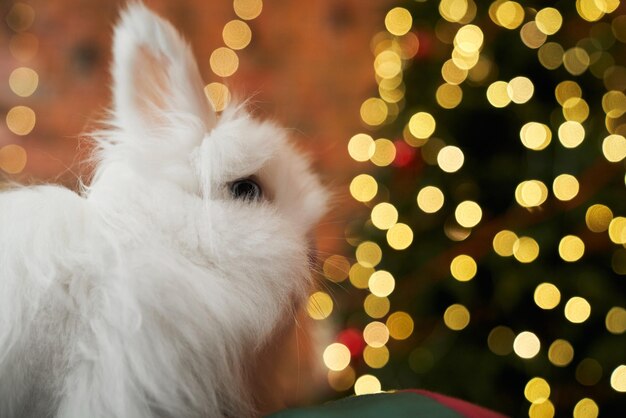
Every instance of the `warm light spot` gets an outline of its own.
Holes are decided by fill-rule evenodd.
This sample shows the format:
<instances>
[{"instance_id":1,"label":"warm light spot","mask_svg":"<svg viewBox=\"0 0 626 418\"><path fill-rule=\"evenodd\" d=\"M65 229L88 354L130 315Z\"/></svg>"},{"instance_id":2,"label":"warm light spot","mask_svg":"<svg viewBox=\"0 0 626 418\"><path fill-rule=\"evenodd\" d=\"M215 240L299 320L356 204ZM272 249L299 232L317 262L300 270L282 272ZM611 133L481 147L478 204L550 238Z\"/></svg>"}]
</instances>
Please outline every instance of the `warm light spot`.
<instances>
[{"instance_id":1,"label":"warm light spot","mask_svg":"<svg viewBox=\"0 0 626 418\"><path fill-rule=\"evenodd\" d=\"M443 78L448 84L455 85L461 84L466 78L468 74L467 69L460 68L455 64L453 60L449 59L443 65L441 69L441 73Z\"/></svg>"},{"instance_id":2,"label":"warm light spot","mask_svg":"<svg viewBox=\"0 0 626 418\"><path fill-rule=\"evenodd\" d=\"M478 52L482 45L484 37L481 29L475 25L465 25L460 28L454 38L454 46L465 54L472 54Z\"/></svg>"},{"instance_id":3,"label":"warm light spot","mask_svg":"<svg viewBox=\"0 0 626 418\"><path fill-rule=\"evenodd\" d=\"M223 27L222 35L224 42L228 47L234 50L239 50L245 48L250 43L252 34L248 24L240 20L231 20Z\"/></svg>"},{"instance_id":4,"label":"warm light spot","mask_svg":"<svg viewBox=\"0 0 626 418\"><path fill-rule=\"evenodd\" d=\"M458 171L462 166L464 162L464 155L461 149L455 146L444 146L439 152L437 156L437 161L439 166L442 170L446 172L451 173Z\"/></svg>"},{"instance_id":5,"label":"warm light spot","mask_svg":"<svg viewBox=\"0 0 626 418\"><path fill-rule=\"evenodd\" d=\"M35 17L35 11L33 7L23 2L17 2L14 3L5 18L7 24L10 28L16 32L22 32L30 28L34 21Z\"/></svg>"},{"instance_id":6,"label":"warm light spot","mask_svg":"<svg viewBox=\"0 0 626 418\"><path fill-rule=\"evenodd\" d=\"M229 77L237 71L239 64L239 59L236 53L232 49L225 47L219 47L211 53L209 61L212 70L218 77Z\"/></svg>"},{"instance_id":7,"label":"warm light spot","mask_svg":"<svg viewBox=\"0 0 626 418\"><path fill-rule=\"evenodd\" d=\"M389 203L384 202L378 204L372 209L371 216L372 223L378 228L382 230L387 230L397 223L398 217L398 211L393 205Z\"/></svg>"},{"instance_id":8,"label":"warm light spot","mask_svg":"<svg viewBox=\"0 0 626 418\"><path fill-rule=\"evenodd\" d=\"M625 136L613 134L606 137L603 141L602 146L602 150L605 157L608 161L613 162L619 162L626 157L626 140Z\"/></svg>"},{"instance_id":9,"label":"warm light spot","mask_svg":"<svg viewBox=\"0 0 626 418\"><path fill-rule=\"evenodd\" d=\"M330 370L328 372L327 379L330 387L336 391L341 392L345 391L351 388L355 381L356 374L352 367L349 366L344 369L340 371L336 371Z\"/></svg>"},{"instance_id":10,"label":"warm light spot","mask_svg":"<svg viewBox=\"0 0 626 418\"><path fill-rule=\"evenodd\" d=\"M22 172L27 162L27 152L22 146L15 144L9 144L0 148L0 169L9 174L17 174Z\"/></svg>"},{"instance_id":11,"label":"warm light spot","mask_svg":"<svg viewBox=\"0 0 626 418\"><path fill-rule=\"evenodd\" d=\"M561 294L558 288L554 285L546 282L547 283L542 283L537 286L534 293L534 300L538 307L545 310L549 310L555 308L560 302Z\"/></svg>"},{"instance_id":12,"label":"warm light spot","mask_svg":"<svg viewBox=\"0 0 626 418\"><path fill-rule=\"evenodd\" d=\"M584 322L589 318L591 311L591 307L588 301L584 298L575 296L569 299L565 306L564 313L565 311L565 316L570 322L575 323L580 323Z\"/></svg>"},{"instance_id":13,"label":"warm light spot","mask_svg":"<svg viewBox=\"0 0 626 418\"><path fill-rule=\"evenodd\" d=\"M565 68L570 74L575 75L579 75L586 71L590 64L590 58L587 52L583 48L575 47L566 51L563 55L563 64Z\"/></svg>"},{"instance_id":14,"label":"warm light spot","mask_svg":"<svg viewBox=\"0 0 626 418\"><path fill-rule=\"evenodd\" d=\"M537 242L532 238L528 237L519 237L515 242L513 246L513 254L515 258L519 261L523 263L529 263L533 261L538 257L539 253L539 246Z\"/></svg>"},{"instance_id":15,"label":"warm light spot","mask_svg":"<svg viewBox=\"0 0 626 418\"><path fill-rule=\"evenodd\" d=\"M350 140L348 144L348 151L350 156L356 161L362 162L367 161L374 155L375 149L375 144L373 138L369 135L362 133L360 133L353 136Z\"/></svg>"},{"instance_id":16,"label":"warm light spot","mask_svg":"<svg viewBox=\"0 0 626 418\"><path fill-rule=\"evenodd\" d=\"M373 199L376 195L378 191L378 185L375 179L371 176L367 174L360 174L355 177L352 181L350 185L350 192L354 199L360 202L367 202Z\"/></svg>"},{"instance_id":17,"label":"warm light spot","mask_svg":"<svg viewBox=\"0 0 626 418\"><path fill-rule=\"evenodd\" d=\"M234 10L238 17L245 20L251 20L259 16L262 10L263 5L262 0L234 0L233 5Z\"/></svg>"},{"instance_id":18,"label":"warm light spot","mask_svg":"<svg viewBox=\"0 0 626 418\"><path fill-rule=\"evenodd\" d=\"M550 7L545 8L536 13L535 20L538 29L542 32L547 35L552 35L556 33L562 26L563 20L562 16L558 10Z\"/></svg>"},{"instance_id":19,"label":"warm light spot","mask_svg":"<svg viewBox=\"0 0 626 418\"><path fill-rule=\"evenodd\" d=\"M490 85L487 89L486 95L489 102L493 107L500 108L506 107L511 101L508 92L508 83L501 81L496 81Z\"/></svg>"},{"instance_id":20,"label":"warm light spot","mask_svg":"<svg viewBox=\"0 0 626 418\"><path fill-rule=\"evenodd\" d=\"M536 122L529 122L522 126L520 133L520 138L523 145L527 148L538 151L546 148L550 144L552 137L552 133L550 129L547 125Z\"/></svg>"},{"instance_id":21,"label":"warm light spot","mask_svg":"<svg viewBox=\"0 0 626 418\"><path fill-rule=\"evenodd\" d=\"M469 11L470 5L468 0L441 0L439 3L439 12L443 18L450 22L461 22L465 18Z\"/></svg>"},{"instance_id":22,"label":"warm light spot","mask_svg":"<svg viewBox=\"0 0 626 418\"><path fill-rule=\"evenodd\" d=\"M309 296L307 306L307 311L310 317L317 320L321 320L327 318L332 313L333 307L333 302L331 298L326 292L318 291Z\"/></svg>"},{"instance_id":23,"label":"warm light spot","mask_svg":"<svg viewBox=\"0 0 626 418\"><path fill-rule=\"evenodd\" d=\"M558 339L553 342L549 348L548 353L548 357L551 363L556 366L563 367L567 366L573 359L574 354L574 350L572 346L568 341L562 339Z\"/></svg>"},{"instance_id":24,"label":"warm light spot","mask_svg":"<svg viewBox=\"0 0 626 418\"><path fill-rule=\"evenodd\" d=\"M510 354L513 350L513 342L515 338L515 334L510 328L503 326L497 326L490 331L487 341L489 349L494 353L498 355L503 356Z\"/></svg>"},{"instance_id":25,"label":"warm light spot","mask_svg":"<svg viewBox=\"0 0 626 418\"><path fill-rule=\"evenodd\" d=\"M400 55L396 51L389 49L385 49L376 55L374 62L374 69L377 75L383 79L392 79L401 74L402 68L402 61Z\"/></svg>"},{"instance_id":26,"label":"warm light spot","mask_svg":"<svg viewBox=\"0 0 626 418\"><path fill-rule=\"evenodd\" d=\"M493 241L493 247L495 252L499 255L503 257L508 257L513 255L513 247L515 243L518 238L514 232L507 230L502 230L495 235Z\"/></svg>"},{"instance_id":27,"label":"warm light spot","mask_svg":"<svg viewBox=\"0 0 626 418\"><path fill-rule=\"evenodd\" d=\"M597 404L593 400L589 398L583 398L575 405L573 413L573 418L597 418L599 414L599 408Z\"/></svg>"},{"instance_id":28,"label":"warm light spot","mask_svg":"<svg viewBox=\"0 0 626 418\"><path fill-rule=\"evenodd\" d=\"M377 126L382 124L386 119L388 115L388 110L387 106L383 100L379 98L370 98L365 100L361 106L360 111L361 118L367 125L372 126Z\"/></svg>"},{"instance_id":29,"label":"warm light spot","mask_svg":"<svg viewBox=\"0 0 626 418\"><path fill-rule=\"evenodd\" d=\"M447 109L452 109L456 107L461 103L463 97L463 93L462 88L456 85L445 83L438 87L436 94L436 98L437 102L442 108Z\"/></svg>"},{"instance_id":30,"label":"warm light spot","mask_svg":"<svg viewBox=\"0 0 626 418\"><path fill-rule=\"evenodd\" d=\"M606 0L595 1L597 0L576 0L576 9L579 15L584 19L591 22L597 21L603 17L605 13L598 5L601 4Z\"/></svg>"},{"instance_id":31,"label":"warm light spot","mask_svg":"<svg viewBox=\"0 0 626 418\"><path fill-rule=\"evenodd\" d=\"M17 95L21 97L27 97L33 94L37 88L39 78L37 72L27 67L19 67L12 71L9 77L9 85L12 91Z\"/></svg>"},{"instance_id":32,"label":"warm light spot","mask_svg":"<svg viewBox=\"0 0 626 418\"><path fill-rule=\"evenodd\" d=\"M369 346L365 346L363 353L363 358L365 362L368 366L372 368L377 369L384 367L387 363L389 359L389 351L386 346L376 348Z\"/></svg>"},{"instance_id":33,"label":"warm light spot","mask_svg":"<svg viewBox=\"0 0 626 418\"><path fill-rule=\"evenodd\" d=\"M559 44L555 42L548 42L540 47L538 51L538 58L541 64L546 68L550 70L554 70L560 67L563 62L563 57L564 51L563 47Z\"/></svg>"},{"instance_id":34,"label":"warm light spot","mask_svg":"<svg viewBox=\"0 0 626 418\"><path fill-rule=\"evenodd\" d=\"M576 121L582 123L588 118L589 114L589 106L585 100L580 98L573 97L564 101L562 112L566 120Z\"/></svg>"},{"instance_id":35,"label":"warm light spot","mask_svg":"<svg viewBox=\"0 0 626 418\"><path fill-rule=\"evenodd\" d=\"M555 96L559 104L563 106L568 99L575 98L582 98L582 91L580 86L576 82L567 80L559 83L555 89Z\"/></svg>"},{"instance_id":36,"label":"warm light spot","mask_svg":"<svg viewBox=\"0 0 626 418\"><path fill-rule=\"evenodd\" d=\"M29 134L34 128L36 121L35 112L31 108L24 106L15 106L9 110L6 116L6 124L10 131L17 135L23 136Z\"/></svg>"},{"instance_id":37,"label":"warm light spot","mask_svg":"<svg viewBox=\"0 0 626 418\"><path fill-rule=\"evenodd\" d=\"M374 164L381 167L387 166L393 162L396 156L396 148L393 142L389 140L384 138L380 138L374 142L375 146L375 150L373 154L370 159L372 162Z\"/></svg>"},{"instance_id":38,"label":"warm light spot","mask_svg":"<svg viewBox=\"0 0 626 418\"><path fill-rule=\"evenodd\" d=\"M515 194L516 201L523 207L537 207L544 203L548 195L548 190L545 184L538 180L532 180L528 181L524 181L516 187Z\"/></svg>"},{"instance_id":39,"label":"warm light spot","mask_svg":"<svg viewBox=\"0 0 626 418\"><path fill-rule=\"evenodd\" d=\"M540 31L535 21L530 21L523 25L520 31L520 36L524 44L529 48L536 49L542 46L545 42L547 38L546 34Z\"/></svg>"},{"instance_id":40,"label":"warm light spot","mask_svg":"<svg viewBox=\"0 0 626 418\"><path fill-rule=\"evenodd\" d=\"M357 260L361 265L365 267L369 267L373 268L381 261L382 257L382 251L379 246L375 242L367 241L360 244L359 245L356 250L356 256Z\"/></svg>"},{"instance_id":41,"label":"warm light spot","mask_svg":"<svg viewBox=\"0 0 626 418\"><path fill-rule=\"evenodd\" d=\"M396 340L404 340L410 337L413 331L414 327L414 323L412 318L405 312L398 311L390 315L386 322L386 325L389 331L390 336Z\"/></svg>"},{"instance_id":42,"label":"warm light spot","mask_svg":"<svg viewBox=\"0 0 626 418\"><path fill-rule=\"evenodd\" d=\"M386 325L381 322L375 321L368 324L365 328L363 332L363 336L365 341L368 345L376 348L384 346L388 342L389 338L389 331L386 326Z\"/></svg>"},{"instance_id":43,"label":"warm light spot","mask_svg":"<svg viewBox=\"0 0 626 418\"><path fill-rule=\"evenodd\" d=\"M386 235L387 241L391 248L398 250L403 250L410 246L413 240L413 232L411 228L407 225L403 223L397 223L388 230Z\"/></svg>"},{"instance_id":44,"label":"warm light spot","mask_svg":"<svg viewBox=\"0 0 626 418\"><path fill-rule=\"evenodd\" d=\"M514 1L493 2L493 4L499 4L496 6L495 15L496 19L495 23L508 29L514 29L518 27L523 23L524 17L524 9L520 4Z\"/></svg>"},{"instance_id":45,"label":"warm light spot","mask_svg":"<svg viewBox=\"0 0 626 418\"><path fill-rule=\"evenodd\" d=\"M562 201L568 201L576 197L579 191L579 183L577 179L573 176L568 174L563 174L558 176L557 176L553 182L553 192L556 198Z\"/></svg>"},{"instance_id":46,"label":"warm light spot","mask_svg":"<svg viewBox=\"0 0 626 418\"><path fill-rule=\"evenodd\" d=\"M392 34L397 36L401 36L407 33L411 29L412 25L412 17L410 13L407 9L400 7L395 7L388 12L385 18L385 25L388 31Z\"/></svg>"},{"instance_id":47,"label":"warm light spot","mask_svg":"<svg viewBox=\"0 0 626 418\"><path fill-rule=\"evenodd\" d=\"M445 325L452 330L457 331L461 330L467 327L470 321L470 313L466 307L460 304L454 304L449 306L444 313L443 317Z\"/></svg>"},{"instance_id":48,"label":"warm light spot","mask_svg":"<svg viewBox=\"0 0 626 418\"><path fill-rule=\"evenodd\" d=\"M626 310L622 307L612 307L607 314L605 320L605 325L607 330L613 334L621 334L626 332Z\"/></svg>"},{"instance_id":49,"label":"warm light spot","mask_svg":"<svg viewBox=\"0 0 626 418\"><path fill-rule=\"evenodd\" d=\"M612 90L605 93L602 99L602 106L605 113L609 116L616 118L622 116L626 111L626 96L623 92L619 91Z\"/></svg>"},{"instance_id":50,"label":"warm light spot","mask_svg":"<svg viewBox=\"0 0 626 418\"><path fill-rule=\"evenodd\" d=\"M385 316L389 311L390 307L390 302L388 298L384 297L379 297L370 293L365 299L364 304L364 309L367 315L375 319L381 318Z\"/></svg>"},{"instance_id":51,"label":"warm light spot","mask_svg":"<svg viewBox=\"0 0 626 418\"><path fill-rule=\"evenodd\" d=\"M340 343L331 343L324 351L323 356L323 360L327 368L334 371L339 371L344 369L348 366L350 362L351 356L349 349L344 345Z\"/></svg>"},{"instance_id":52,"label":"warm light spot","mask_svg":"<svg viewBox=\"0 0 626 418\"><path fill-rule=\"evenodd\" d=\"M477 272L477 265L473 258L467 255L463 254L454 258L451 263L450 268L451 273L454 278L462 282L471 280L475 276Z\"/></svg>"},{"instance_id":53,"label":"warm light spot","mask_svg":"<svg viewBox=\"0 0 626 418\"><path fill-rule=\"evenodd\" d=\"M527 400L532 403L541 403L546 401L549 397L551 391L548 383L545 379L538 377L534 377L527 383L524 390L524 394Z\"/></svg>"},{"instance_id":54,"label":"warm light spot","mask_svg":"<svg viewBox=\"0 0 626 418\"><path fill-rule=\"evenodd\" d=\"M395 287L395 280L393 276L389 272L382 270L374 272L369 279L368 286L372 294L379 297L385 297L390 295L393 291Z\"/></svg>"},{"instance_id":55,"label":"warm light spot","mask_svg":"<svg viewBox=\"0 0 626 418\"><path fill-rule=\"evenodd\" d=\"M213 82L204 87L204 91L211 105L216 112L220 112L224 110L228 105L230 101L231 96L228 87L221 83L217 82Z\"/></svg>"},{"instance_id":56,"label":"warm light spot","mask_svg":"<svg viewBox=\"0 0 626 418\"><path fill-rule=\"evenodd\" d=\"M441 190L434 186L426 186L420 190L417 196L417 204L419 208L423 211L427 213L434 213L438 211L443 206L444 200L444 196Z\"/></svg>"},{"instance_id":57,"label":"warm light spot","mask_svg":"<svg viewBox=\"0 0 626 418\"><path fill-rule=\"evenodd\" d=\"M462 226L467 228L471 228L477 225L481 221L482 215L482 210L479 205L475 202L469 200L460 203L455 210L455 218L458 223Z\"/></svg>"},{"instance_id":58,"label":"warm light spot","mask_svg":"<svg viewBox=\"0 0 626 418\"><path fill-rule=\"evenodd\" d=\"M539 338L533 333L528 331L524 331L517 335L513 343L513 348L515 353L520 357L525 359L529 359L535 357L539 352L541 344Z\"/></svg>"},{"instance_id":59,"label":"warm light spot","mask_svg":"<svg viewBox=\"0 0 626 418\"><path fill-rule=\"evenodd\" d=\"M419 139L424 139L430 137L434 133L436 124L434 119L432 115L426 112L418 112L411 117L409 123L409 129L412 135Z\"/></svg>"},{"instance_id":60,"label":"warm light spot","mask_svg":"<svg viewBox=\"0 0 626 418\"><path fill-rule=\"evenodd\" d=\"M615 391L622 392L626 392L626 365L620 365L612 372L610 380L611 386Z\"/></svg>"},{"instance_id":61,"label":"warm light spot","mask_svg":"<svg viewBox=\"0 0 626 418\"><path fill-rule=\"evenodd\" d=\"M351 283L355 288L362 289L367 289L370 276L376 271L371 267L366 267L359 263L354 263L350 269L349 274L349 278Z\"/></svg>"},{"instance_id":62,"label":"warm light spot","mask_svg":"<svg viewBox=\"0 0 626 418\"><path fill-rule=\"evenodd\" d=\"M553 418L555 415L555 408L552 402L548 399L541 403L532 403L529 409L529 418Z\"/></svg>"},{"instance_id":63,"label":"warm light spot","mask_svg":"<svg viewBox=\"0 0 626 418\"><path fill-rule=\"evenodd\" d=\"M381 391L381 385L379 380L375 377L367 374L362 376L357 379L354 385L355 395L363 395L377 393Z\"/></svg>"},{"instance_id":64,"label":"warm light spot","mask_svg":"<svg viewBox=\"0 0 626 418\"><path fill-rule=\"evenodd\" d=\"M615 217L610 223L608 229L609 237L613 243L618 244L626 244L626 217Z\"/></svg>"},{"instance_id":65,"label":"warm light spot","mask_svg":"<svg viewBox=\"0 0 626 418\"><path fill-rule=\"evenodd\" d=\"M568 235L561 239L558 249L559 250L559 254L564 261L570 262L574 262L580 259L583 255L585 250L585 246L583 241L579 237L572 235Z\"/></svg>"},{"instance_id":66,"label":"warm light spot","mask_svg":"<svg viewBox=\"0 0 626 418\"><path fill-rule=\"evenodd\" d=\"M532 98L534 91L534 86L531 80L526 77L519 76L514 78L508 83L507 88L507 93L512 101L517 104L522 104L528 102Z\"/></svg>"},{"instance_id":67,"label":"warm light spot","mask_svg":"<svg viewBox=\"0 0 626 418\"><path fill-rule=\"evenodd\" d=\"M323 272L325 277L329 280L336 282L340 282L344 280L348 277L348 273L350 269L350 262L344 257L340 255L332 255L325 259L323 266Z\"/></svg>"},{"instance_id":68,"label":"warm light spot","mask_svg":"<svg viewBox=\"0 0 626 418\"><path fill-rule=\"evenodd\" d=\"M564 147L569 148L575 148L583 142L585 135L585 130L583 126L579 122L573 121L566 121L559 126L558 132L558 136L561 143Z\"/></svg>"}]
</instances>

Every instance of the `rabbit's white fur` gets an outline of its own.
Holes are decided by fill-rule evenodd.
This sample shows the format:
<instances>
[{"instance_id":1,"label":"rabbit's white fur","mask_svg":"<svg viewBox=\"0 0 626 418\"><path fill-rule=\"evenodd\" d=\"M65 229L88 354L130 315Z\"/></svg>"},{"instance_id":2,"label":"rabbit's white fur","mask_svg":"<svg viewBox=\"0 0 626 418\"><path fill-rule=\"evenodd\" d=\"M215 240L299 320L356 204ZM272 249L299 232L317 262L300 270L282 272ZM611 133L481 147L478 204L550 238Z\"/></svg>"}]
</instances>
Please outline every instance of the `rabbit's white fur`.
<instances>
[{"instance_id":1,"label":"rabbit's white fur","mask_svg":"<svg viewBox=\"0 0 626 418\"><path fill-rule=\"evenodd\" d=\"M108 127L96 135L98 166L90 186L80 195L56 186L18 188L0 194L0 417L127 418L162 417L245 417L254 415L254 395L249 383L264 376L246 376L257 352L286 321L292 320L294 307L301 301L310 283L308 234L324 210L327 195L307 163L274 124L257 122L239 108L230 108L218 117L211 111L202 91L203 86L190 49L173 27L140 4L133 4L123 13L114 35L113 94L114 102ZM252 176L262 185L266 199L259 202L232 198L228 188L229 182Z\"/></svg>"}]
</instances>

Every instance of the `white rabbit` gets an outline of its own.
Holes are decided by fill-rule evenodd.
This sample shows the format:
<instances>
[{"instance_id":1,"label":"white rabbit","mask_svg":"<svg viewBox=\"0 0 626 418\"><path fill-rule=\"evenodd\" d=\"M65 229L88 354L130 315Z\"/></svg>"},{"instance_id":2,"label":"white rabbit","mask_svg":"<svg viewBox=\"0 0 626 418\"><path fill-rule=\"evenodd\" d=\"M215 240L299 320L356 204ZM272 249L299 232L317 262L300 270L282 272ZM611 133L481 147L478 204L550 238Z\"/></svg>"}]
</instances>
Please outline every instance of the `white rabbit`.
<instances>
[{"instance_id":1,"label":"white rabbit","mask_svg":"<svg viewBox=\"0 0 626 418\"><path fill-rule=\"evenodd\" d=\"M210 108L192 52L173 27L137 2L126 9L114 31L113 106L107 127L95 135L97 168L90 186L80 195L58 186L20 187L0 194L0 418L42 418L247 417L256 415L252 381L264 376L250 376L251 366L262 360L256 355L293 316L310 287L310 232L325 210L327 195L308 163L273 123L257 122L240 108L229 108L218 116Z\"/></svg>"}]
</instances>

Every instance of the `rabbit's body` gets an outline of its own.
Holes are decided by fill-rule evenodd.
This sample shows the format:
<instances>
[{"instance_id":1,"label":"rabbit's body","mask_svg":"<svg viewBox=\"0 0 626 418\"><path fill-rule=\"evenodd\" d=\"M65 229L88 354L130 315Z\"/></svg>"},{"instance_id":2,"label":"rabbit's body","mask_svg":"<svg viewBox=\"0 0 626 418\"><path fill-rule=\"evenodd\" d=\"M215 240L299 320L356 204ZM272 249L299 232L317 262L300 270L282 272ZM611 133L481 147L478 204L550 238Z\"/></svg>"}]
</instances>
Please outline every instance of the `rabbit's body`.
<instances>
[{"instance_id":1,"label":"rabbit's body","mask_svg":"<svg viewBox=\"0 0 626 418\"><path fill-rule=\"evenodd\" d=\"M323 212L326 195L305 161L273 124L256 122L241 110L229 108L218 118L209 110L190 51L171 27L139 5L132 5L116 29L114 77L114 108L109 127L98 134L98 167L91 185L80 195L55 186L20 188L0 194L0 417L119 418L252 416L256 401L250 387L256 376L247 376L259 350L284 323L291 320L310 283L308 234ZM262 195L239 195L235 183L244 178L244 187L260 183Z\"/></svg>"}]
</instances>

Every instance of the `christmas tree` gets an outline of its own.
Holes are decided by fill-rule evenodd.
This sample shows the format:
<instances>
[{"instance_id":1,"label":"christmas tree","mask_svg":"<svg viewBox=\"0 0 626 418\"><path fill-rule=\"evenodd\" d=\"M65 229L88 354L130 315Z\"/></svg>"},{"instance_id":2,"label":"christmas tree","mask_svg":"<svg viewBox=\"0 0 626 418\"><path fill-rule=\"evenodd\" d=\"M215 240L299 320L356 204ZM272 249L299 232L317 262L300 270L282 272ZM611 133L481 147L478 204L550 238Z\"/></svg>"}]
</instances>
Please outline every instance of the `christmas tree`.
<instances>
[{"instance_id":1,"label":"christmas tree","mask_svg":"<svg viewBox=\"0 0 626 418\"><path fill-rule=\"evenodd\" d=\"M362 172L350 182L350 193L363 207L345 231L354 257L330 256L323 265L326 278L349 291L334 288L310 296L310 314L319 319L329 315L335 298L338 307L332 317L343 329L324 353L329 383L340 395L404 388L426 388L467 399L514 416L549 417L623 416L626 409L626 205L624 166L626 151L626 11L618 0L539 2L442 0L400 2L385 15L384 29L371 40L377 89L360 107L364 130L348 140L349 156L362 164Z\"/></svg>"}]
</instances>

